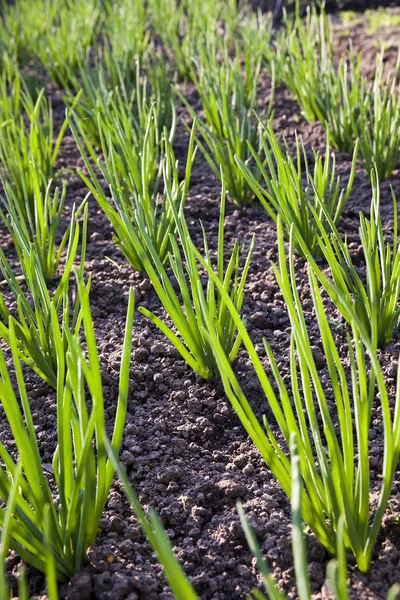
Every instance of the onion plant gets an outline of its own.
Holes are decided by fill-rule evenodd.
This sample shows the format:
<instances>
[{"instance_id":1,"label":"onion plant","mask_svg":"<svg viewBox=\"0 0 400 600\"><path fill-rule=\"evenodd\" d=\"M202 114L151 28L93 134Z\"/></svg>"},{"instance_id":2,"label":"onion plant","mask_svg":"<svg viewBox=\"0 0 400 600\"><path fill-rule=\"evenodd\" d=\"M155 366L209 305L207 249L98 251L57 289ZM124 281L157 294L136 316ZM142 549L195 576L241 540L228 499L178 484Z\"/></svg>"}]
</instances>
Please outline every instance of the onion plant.
<instances>
[{"instance_id":1,"label":"onion plant","mask_svg":"<svg viewBox=\"0 0 400 600\"><path fill-rule=\"evenodd\" d=\"M120 0L117 2L106 0L105 5L106 9L105 32L111 48L114 59L123 66L124 71L132 69L138 59L142 64L149 50L150 42L150 23L149 12L145 0Z\"/></svg>"},{"instance_id":2,"label":"onion plant","mask_svg":"<svg viewBox=\"0 0 400 600\"><path fill-rule=\"evenodd\" d=\"M281 82L291 91L298 102L306 119L310 122L320 119L325 112L326 78L332 73L333 67L332 36L329 20L323 7L308 6L305 19L301 16L299 3L297 0L295 18L286 16L284 26L277 33L270 59L275 71L276 79Z\"/></svg>"},{"instance_id":3,"label":"onion plant","mask_svg":"<svg viewBox=\"0 0 400 600\"><path fill-rule=\"evenodd\" d=\"M223 91L230 97L229 104L237 108L245 108L249 113L256 107L259 77L261 69L261 55L251 53L247 46L243 52L239 47L236 43L233 57L228 45L214 38L210 38L199 52L199 56L193 59L190 76L194 83L201 99L206 121L210 126L217 126L218 122L215 111L215 101L208 95L210 90L220 98ZM272 103L270 103L268 115L272 113ZM221 93L217 94L219 88Z\"/></svg>"},{"instance_id":4,"label":"onion plant","mask_svg":"<svg viewBox=\"0 0 400 600\"><path fill-rule=\"evenodd\" d=\"M161 39L171 62L179 73L185 78L191 75L193 64L193 59L198 57L204 47L214 43L229 47L233 38L233 33L237 30L239 13L236 0L223 1L219 0L205 0L201 2L193 2L189 0L172 0L166 3L161 0L149 0L148 4L151 12L151 21L153 30Z\"/></svg>"},{"instance_id":5,"label":"onion plant","mask_svg":"<svg viewBox=\"0 0 400 600\"><path fill-rule=\"evenodd\" d=\"M64 0L36 0L33 2L30 0L19 0L12 3L2 2L2 35L0 41L0 49L8 54L10 58L21 66L29 64L36 55L37 48L40 40L44 38L47 29L54 21Z\"/></svg>"},{"instance_id":6,"label":"onion plant","mask_svg":"<svg viewBox=\"0 0 400 600\"><path fill-rule=\"evenodd\" d=\"M368 35L375 35L379 29L385 28L385 32L390 29L400 26L400 18L399 14L386 9L383 6L376 9L371 9L366 11L367 22L368 24L366 30Z\"/></svg>"},{"instance_id":7,"label":"onion plant","mask_svg":"<svg viewBox=\"0 0 400 600\"><path fill-rule=\"evenodd\" d=\"M305 21L300 16L298 2L295 20L286 19L286 25L277 36L275 52L272 53L272 63L275 69L277 79L281 81L292 91L308 121L319 120L330 134L332 144L341 151L353 152L356 141L359 139L359 155L366 169L376 168L380 181L390 176L399 163L400 131L400 55L394 71L385 79L383 73L385 57L383 49L377 57L374 77L372 82L361 74L361 54L356 55L350 45L349 56L341 59L337 69L334 64L332 46L332 34L327 15L323 8L318 15L316 8L309 8Z\"/></svg>"},{"instance_id":8,"label":"onion plant","mask_svg":"<svg viewBox=\"0 0 400 600\"><path fill-rule=\"evenodd\" d=\"M46 573L51 582L50 598L55 598L56 588L55 573L57 581L65 581L78 571L89 546L94 543L115 470L107 456L104 440L106 428L106 417L100 364L90 309L88 289L79 275L77 282L82 312L86 353L82 347L76 331L60 328L55 307L51 308L51 319L58 367L56 389L57 444L52 463L53 482L51 487L41 460L39 444L20 365L18 344L13 322L10 320L10 342L18 386L18 396L14 391L3 355L0 351L0 398L14 438L19 458L19 464L0 442L2 464L0 471L0 499L6 504L12 491L13 510L10 515L2 508L0 512L0 522L2 526L7 515L10 520L8 545L29 564ZM118 452L122 438L127 408L129 374L134 306L133 290L130 291L120 373L118 401L111 442L114 453ZM63 336L68 338L68 354L64 353ZM88 391L90 404L85 396ZM20 484L16 490L16 478Z\"/></svg>"},{"instance_id":9,"label":"onion plant","mask_svg":"<svg viewBox=\"0 0 400 600\"><path fill-rule=\"evenodd\" d=\"M88 62L88 54L91 47L98 38L102 23L102 10L97 1L88 2L84 0L67 1L62 2L54 22L48 24L43 36L38 40L37 55L52 78L58 85L63 86L68 79L70 71L74 71L82 61Z\"/></svg>"},{"instance_id":10,"label":"onion plant","mask_svg":"<svg viewBox=\"0 0 400 600\"><path fill-rule=\"evenodd\" d=\"M291 499L292 529L292 547L297 590L299 600L308 600L312 597L311 590L311 585L307 561L307 554L303 532L302 511L302 500L303 490L300 467L300 459L297 447L295 434L291 436L291 460L292 490ZM347 584L348 574L348 568L344 536L344 519L340 518L338 524L336 558L329 561L326 572L326 579L327 587L332 596L333 600L351 600ZM260 550L257 539L249 524L242 507L239 504L238 509L245 536L253 555L256 559L258 568L263 578L263 583L268 596L269 600L287 600L287 596L279 592L274 581L271 577ZM396 600L400 591L400 585L394 584L390 589L385 600ZM251 592L250 597L256 600L265 600L265 596L260 591L256 589Z\"/></svg>"},{"instance_id":11,"label":"onion plant","mask_svg":"<svg viewBox=\"0 0 400 600\"><path fill-rule=\"evenodd\" d=\"M6 560L9 549L9 543L11 532L12 522L18 491L21 481L21 464L18 462L15 469L12 483L10 487L9 493L5 503L6 507L2 516L2 529L0 539L0 600L11 600L13 596L8 584L6 574ZM20 567L18 575L18 596L19 600L29 600L29 590L27 581L23 567ZM59 600L54 599L50 596L50 600Z\"/></svg>"},{"instance_id":12,"label":"onion plant","mask_svg":"<svg viewBox=\"0 0 400 600\"><path fill-rule=\"evenodd\" d=\"M251 116L247 114L245 110L235 111L227 105L227 96L221 93L221 99L226 105L219 108L227 115L226 122L222 124L223 130L220 135L198 118L198 127L203 139L197 138L196 142L216 177L220 178L222 168L223 175L226 182L227 192L231 200L240 205L248 205L254 199L254 193L235 160L236 155L240 157L244 164L248 165L251 161L252 157L246 142L250 140L253 147L258 148L262 146L262 129L253 123ZM256 180L262 176L257 166L253 171L253 175Z\"/></svg>"},{"instance_id":13,"label":"onion plant","mask_svg":"<svg viewBox=\"0 0 400 600\"><path fill-rule=\"evenodd\" d=\"M83 65L79 73L79 78L71 76L71 85L65 97L66 102L73 110L80 122L80 127L86 134L92 144L100 147L101 137L98 122L100 116L103 127L107 126L111 130L116 123L122 128L127 140L138 142L138 137L145 132L150 112L155 113L158 126L160 131L165 127L174 131L176 118L174 100L167 68L157 60L142 73L139 62L135 62L134 66L135 76L131 76L132 64L129 72L123 69L108 50L104 50L99 56L95 68L89 69Z\"/></svg>"},{"instance_id":14,"label":"onion plant","mask_svg":"<svg viewBox=\"0 0 400 600\"><path fill-rule=\"evenodd\" d=\"M296 159L292 157L285 139L283 150L270 124L265 127L265 135L261 140L262 156L248 141L249 149L257 167L256 174L236 155L236 161L248 184L275 223L279 216L287 236L294 224L294 241L296 252L305 257L305 247L312 256L320 254L318 239L321 234L319 229L327 224L327 216L334 224L338 223L351 192L354 180L358 147L356 143L347 187L342 187L340 177L336 175L336 167L335 154L330 152L330 139L328 135L324 157L313 149L313 169L309 165L304 145L296 138ZM301 242L296 241L299 233L301 237Z\"/></svg>"},{"instance_id":15,"label":"onion plant","mask_svg":"<svg viewBox=\"0 0 400 600\"><path fill-rule=\"evenodd\" d=\"M5 210L0 210L0 216L12 236L15 248L21 263L30 252L30 246L33 248L45 281L48 282L56 273L69 238L72 222L67 227L59 240L59 231L64 209L66 193L66 185L53 189L51 180L43 194L40 184L40 176L31 163L29 173L34 190L33 201L33 211L32 215L30 203L24 204L27 210L26 215L21 207L18 196L8 182L2 181L4 195L1 199ZM78 217L86 201L86 198L72 216L74 220Z\"/></svg>"},{"instance_id":16,"label":"onion plant","mask_svg":"<svg viewBox=\"0 0 400 600\"><path fill-rule=\"evenodd\" d=\"M380 181L390 176L398 165L400 156L400 53L395 70L385 79L383 73L385 56L383 50L377 57L374 78L372 82L361 75L361 55L356 56L351 50L348 62L343 58L336 73L332 73L330 78L324 78L329 85L327 92L327 102L328 110L320 117L324 118L326 128L330 133L333 144L340 150L352 151L356 139L360 139L360 156L366 169L376 168Z\"/></svg>"},{"instance_id":17,"label":"onion plant","mask_svg":"<svg viewBox=\"0 0 400 600\"><path fill-rule=\"evenodd\" d=\"M177 230L173 211L181 216L186 201L194 155L195 125L190 138L184 181L179 182L178 166L166 128L165 127L160 146L159 133L155 111L151 110L148 115L147 128L139 146L127 140L124 132L117 124L112 128L107 128L99 119L99 126L104 162L98 158L97 164L102 176L106 180L113 203L110 202L97 175L90 162L89 156L82 143L75 127L71 122L71 128L87 167L89 177L78 171L81 177L109 219L114 229L114 240L134 269L141 271L145 268L140 247L136 242L136 238L142 239L148 235L153 248L162 263L166 260L171 244L170 234ZM91 156L95 159L96 155L83 129L77 125ZM163 194L157 194L161 172L163 171L164 187Z\"/></svg>"},{"instance_id":18,"label":"onion plant","mask_svg":"<svg viewBox=\"0 0 400 600\"><path fill-rule=\"evenodd\" d=\"M21 114L17 119L4 121L0 126L0 169L5 180L9 183L22 214L27 218L29 213L33 215L35 210L34 201L37 182L43 195L45 193L49 180L58 175L53 172L67 124L65 119L55 140L51 102L44 97L44 88L40 93L35 104L27 92L22 95L25 114ZM37 178L32 177L32 171L37 171Z\"/></svg>"},{"instance_id":19,"label":"onion plant","mask_svg":"<svg viewBox=\"0 0 400 600\"><path fill-rule=\"evenodd\" d=\"M317 112L316 116L329 131L334 145L342 151L351 151L354 145L355 135L357 139L361 133L356 133L359 129L358 122L367 91L367 80L361 75L361 54L355 56L351 46L349 57L342 57L336 71L331 64L329 72L325 73L324 81L320 84L325 85L325 89L319 92L324 99L324 106ZM364 122L363 127L365 131L370 123Z\"/></svg>"},{"instance_id":20,"label":"onion plant","mask_svg":"<svg viewBox=\"0 0 400 600\"><path fill-rule=\"evenodd\" d=\"M189 74L191 70L193 56L197 55L197 44L201 44L205 36L205 31L199 31L193 19L187 14L186 3L175 0L166 3L159 0L149 0L149 5L151 12L151 21L152 27L155 32L161 39L170 60L178 72L186 78Z\"/></svg>"},{"instance_id":21,"label":"onion plant","mask_svg":"<svg viewBox=\"0 0 400 600\"><path fill-rule=\"evenodd\" d=\"M271 43L273 32L273 16L271 12L264 12L259 9L256 11L245 5L244 13L240 15L238 26L238 30L243 48L245 54L250 54L253 58L256 62L259 56L271 63Z\"/></svg>"},{"instance_id":22,"label":"onion plant","mask_svg":"<svg viewBox=\"0 0 400 600\"><path fill-rule=\"evenodd\" d=\"M368 343L364 347L357 326L352 327L353 338L348 337L348 358L351 376L350 382L330 328L315 275L309 268L309 279L314 307L321 336L331 390L324 389L315 361L296 280L293 259L293 236L290 237L289 265L286 260L281 222L278 218L279 267L274 265L277 281L287 307L291 325L290 379L284 380L268 342L264 342L269 361L270 377L266 372L235 306L207 262L196 252L197 257L218 289L239 331L267 400L270 414L274 416L274 429L268 417L264 416L263 426L256 418L234 374L217 335L211 327L207 328L209 343L214 352L226 393L243 425L286 494L292 497L291 484L292 467L286 453L290 446L291 436L295 436L299 454L304 491L302 503L303 518L329 552L336 555L338 531L343 520L343 533L346 549L353 553L362 572L368 570L376 540L391 492L400 454L400 375L395 399L389 397L375 349ZM369 433L373 406L379 406L383 421L382 436L383 448L381 486L379 497L370 490L371 468L369 453ZM395 408L393 418L390 407L394 401Z\"/></svg>"},{"instance_id":23,"label":"onion plant","mask_svg":"<svg viewBox=\"0 0 400 600\"><path fill-rule=\"evenodd\" d=\"M11 121L18 120L25 110L26 104L30 101L31 105L36 101L40 92L38 91L39 83L39 79L37 75L30 73L21 74L17 64L6 52L0 58L0 126L4 127L5 124Z\"/></svg>"},{"instance_id":24,"label":"onion plant","mask_svg":"<svg viewBox=\"0 0 400 600\"><path fill-rule=\"evenodd\" d=\"M380 210L380 187L376 173L371 171L372 193L370 218L360 213L360 236L363 259L366 271L366 279L360 274L358 269L353 263L350 250L347 241L343 241L335 225L327 214L326 218L330 225L326 229L320 224L319 246L330 268L331 276L323 271L308 254L307 257L317 277L340 311L349 324L355 323L363 338L375 349L386 346L391 340L400 323L400 244L398 235L397 208L396 198L392 189L394 225L394 235L392 245L385 238ZM301 245L302 236L297 236ZM304 254L308 253L303 245Z\"/></svg>"},{"instance_id":25,"label":"onion plant","mask_svg":"<svg viewBox=\"0 0 400 600\"><path fill-rule=\"evenodd\" d=\"M21 110L21 99L22 87L20 74L18 69L12 61L5 55L2 62L2 67L0 75L0 126L5 122L16 119L19 117Z\"/></svg>"},{"instance_id":26,"label":"onion plant","mask_svg":"<svg viewBox=\"0 0 400 600\"><path fill-rule=\"evenodd\" d=\"M64 98L65 103L73 110L80 122L80 127L86 134L92 144L99 146L101 142L98 121L99 115L104 123L112 123L116 118L127 132L134 132L137 128L132 126L137 105L141 105L137 95L137 89L126 84L119 65L112 58L106 69L101 59L93 70L82 65L79 76L70 75L71 82Z\"/></svg>"},{"instance_id":27,"label":"onion plant","mask_svg":"<svg viewBox=\"0 0 400 600\"><path fill-rule=\"evenodd\" d=\"M147 539L157 556L174 597L178 600L198 600L198 596L189 580L183 571L175 555L162 523L158 516L152 509L147 516L140 504L136 495L130 484L127 474L117 459L107 440L106 445L113 466L122 484L128 500L134 512ZM308 571L307 554L303 530L302 513L302 499L304 492L301 479L300 464L300 459L294 433L291 438L291 472L292 482L291 487L292 541L293 555L297 589L299 600L309 600L311 596L311 589L310 578ZM327 572L327 584L334 600L350 600L347 584L348 572L344 540L344 520L340 519L338 529L337 552L337 559L333 559L328 563ZM273 579L265 562L256 537L247 518L242 506L239 502L237 508L245 537L255 560L258 569L262 577L262 582L269 600L287 600L287 596L279 591ZM395 585L388 591L387 600L396 600L400 590L400 585ZM248 597L255 600L267 600L264 595L259 589L253 589Z\"/></svg>"},{"instance_id":28,"label":"onion plant","mask_svg":"<svg viewBox=\"0 0 400 600\"><path fill-rule=\"evenodd\" d=\"M15 273L0 248L0 269L7 285L12 294L17 305L16 310L8 307L4 296L0 294L0 338L8 345L14 344L18 351L19 357L43 379L53 387L56 388L59 356L61 350L52 318L53 312L60 320L62 346L66 354L68 346L67 328L78 334L83 317L79 297L71 298L69 278L77 255L79 242L81 237L81 255L79 272L83 275L86 247L87 211L86 207L83 223L83 231L80 237L80 225L72 213L63 272L54 290L50 290L45 280L34 244L27 248L21 246L19 250L19 258L22 277ZM90 281L86 287L90 287Z\"/></svg>"},{"instance_id":29,"label":"onion plant","mask_svg":"<svg viewBox=\"0 0 400 600\"><path fill-rule=\"evenodd\" d=\"M204 60L198 64L198 74L193 70L191 75L202 101L205 121L198 119L198 125L202 140L197 139L197 143L214 173L219 178L223 175L229 197L238 204L249 204L255 195L235 160L235 156L239 156L243 163L247 164L253 159L247 143L249 141L258 152L262 144L263 130L254 119L253 110L255 106L257 94L257 83L261 65L261 56L255 63L248 55L246 67L246 81L243 80L240 55L238 54L233 61L226 57L222 65L215 59ZM257 165L253 173L255 178L261 175ZM272 108L272 100L268 110L263 116L270 116ZM195 114L186 101L193 119Z\"/></svg>"},{"instance_id":30,"label":"onion plant","mask_svg":"<svg viewBox=\"0 0 400 600\"><path fill-rule=\"evenodd\" d=\"M10 546L11 532L14 522L14 513L18 510L17 505L18 493L24 482L22 472L21 461L19 460L13 473L8 496L4 502L6 507L1 518L2 529L0 539L0 600L12 600L14 596L8 585L6 574L6 559ZM47 556L45 577L46 579L47 596L49 600L59 600L56 571L55 570L54 559L51 553L48 541L50 537L49 526L50 526L47 511L45 515L45 520L43 524L44 541L45 549ZM18 568L18 574L17 578L18 588L18 600L29 600L30 596L29 591L29 586L24 565L21 563Z\"/></svg>"},{"instance_id":31,"label":"onion plant","mask_svg":"<svg viewBox=\"0 0 400 600\"><path fill-rule=\"evenodd\" d=\"M190 236L185 220L176 211L172 196L168 193L168 201L175 220L178 237L182 250L180 251L177 240L170 236L172 250L169 255L169 263L179 287L179 296L148 235L143 233L141 240L137 235L135 242L137 246L142 245L141 251L143 264L157 294L175 328L177 333L164 321L143 307L139 310L147 317L164 333L191 368L204 379L209 380L218 374L214 357L207 337L204 332L205 328L212 328L225 352L229 363L234 361L240 348L241 339L227 309L226 304L213 282L208 277L205 291L203 287L201 274L199 270ZM219 281L237 310L241 310L244 297L244 289L250 265L254 242L254 237L249 250L240 276L239 262L242 256L237 240L225 269L224 262L224 238L225 190L223 182L219 227L217 257L217 268ZM204 232L204 260L209 266L213 260Z\"/></svg>"}]
</instances>

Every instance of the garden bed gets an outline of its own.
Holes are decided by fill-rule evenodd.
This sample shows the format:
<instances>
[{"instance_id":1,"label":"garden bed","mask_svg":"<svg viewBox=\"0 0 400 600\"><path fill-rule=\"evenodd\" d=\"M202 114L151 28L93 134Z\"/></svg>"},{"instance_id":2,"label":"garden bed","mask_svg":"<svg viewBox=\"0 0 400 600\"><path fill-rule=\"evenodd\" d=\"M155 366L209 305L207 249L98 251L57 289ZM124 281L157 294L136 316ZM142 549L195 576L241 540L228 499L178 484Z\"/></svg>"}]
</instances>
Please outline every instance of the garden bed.
<instances>
[{"instance_id":1,"label":"garden bed","mask_svg":"<svg viewBox=\"0 0 400 600\"><path fill-rule=\"evenodd\" d=\"M196 376L156 327L136 310L135 316L128 413L120 459L144 508L154 508L161 517L179 560L203 600L241 600L260 582L238 518L236 503L241 500L279 588L295 598L295 579L292 554L290 502L262 460L227 399L220 381L205 382ZM114 481L97 539L89 552L87 564L60 591L60 597L70 600L165 600L172 597L156 559L129 506L119 482ZM113 242L111 226L94 199L90 197L86 273L92 277L90 298L102 369L107 415L114 418L124 328L129 288L134 287L137 306L143 306L159 315L165 314L147 276L132 270ZM262 338L268 339L284 378L289 378L290 323L270 263L277 260L276 227L258 202L246 207L227 204L226 243L229 248L237 238L248 249L253 232L256 239L243 308L251 338L263 356ZM399 580L400 556L400 478L397 472L391 504L387 509L368 575L362 574L350 564L350 595L359 600L384 599L390 586ZM195 162L185 214L195 244L202 246L201 219L212 249L216 249L221 186L199 153ZM275 93L273 128L293 144L296 131L301 135L310 157L312 147L324 152L326 138L322 124L306 122L288 91L279 85ZM55 393L28 369L23 369L44 463L50 463L56 444L55 419ZM359 212L368 213L371 197L370 175L358 165L353 189L340 224L340 231L348 237L355 258L359 255ZM313 598L327 598L326 569L330 556L314 535L307 531L306 538ZM328 377L303 261L297 258L296 271L301 289L301 297L322 381ZM257 416L270 411L245 351L241 350L234 370ZM365 70L370 69L376 49L374 39L359 25L337 25L337 53L351 35L356 49L362 52ZM382 416L375 410L370 433L370 452L377 470L372 472L371 487L378 490L382 455ZM400 333L396 333L391 344L379 355L390 393L395 396L397 361L400 350ZM387 234L393 233L391 185L400 200L400 174L398 170L381 187L381 209ZM57 166L74 170L85 166L70 131L62 144ZM67 216L88 192L78 175L68 176ZM185 164L188 134L180 123L173 146L182 170ZM62 123L65 109L61 92L51 86L55 123ZM201 104L193 85L181 83L179 88L193 108L201 111ZM337 168L345 182L350 173L351 155L337 152ZM44 579L29 569L32 592L44 599ZM2 246L8 259L15 262L10 236L2 224ZM260 82L260 103L269 101L270 79L265 73ZM339 347L346 342L345 328L339 326L334 334ZM4 443L9 434L0 408L0 434ZM327 302L328 317L343 322L335 308ZM389 38L393 49L400 41L400 34L394 30ZM13 555L8 560L9 577L19 560ZM189 122L189 112L181 107L180 115Z\"/></svg>"}]
</instances>

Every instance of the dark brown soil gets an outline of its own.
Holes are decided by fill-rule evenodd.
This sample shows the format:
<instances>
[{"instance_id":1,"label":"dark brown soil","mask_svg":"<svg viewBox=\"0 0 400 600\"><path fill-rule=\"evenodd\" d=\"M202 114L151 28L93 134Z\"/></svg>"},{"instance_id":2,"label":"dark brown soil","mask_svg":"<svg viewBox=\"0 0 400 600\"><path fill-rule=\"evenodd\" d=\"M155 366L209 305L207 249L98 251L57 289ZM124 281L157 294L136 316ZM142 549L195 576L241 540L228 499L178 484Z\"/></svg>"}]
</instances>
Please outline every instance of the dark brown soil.
<instances>
[{"instance_id":1,"label":"dark brown soil","mask_svg":"<svg viewBox=\"0 0 400 600\"><path fill-rule=\"evenodd\" d=\"M394 8L400 5L397 0L324 0L325 8L327 12L332 13L345 10L357 11L359 12L380 7L387 7ZM259 7L263 10L270 11L274 13L275 18L279 18L283 13L284 8L288 13L295 11L295 0L251 0L253 7ZM314 5L318 6L321 4L320 0L300 0L300 4L301 10L305 11L307 6Z\"/></svg>"},{"instance_id":2,"label":"dark brown soil","mask_svg":"<svg viewBox=\"0 0 400 600\"><path fill-rule=\"evenodd\" d=\"M241 426L218 382L206 383L195 376L164 337L140 313L136 311L131 372L131 391L121 459L144 508L154 508L161 517L179 558L202 600L244 599L252 587L260 584L237 517L236 502L241 499L279 588L296 598L291 542L290 504ZM114 482L101 524L100 533L81 572L61 588L61 598L72 600L165 600L172 597L156 560L129 507L119 483ZM123 332L129 287L134 286L137 306L144 306L162 315L163 311L146 275L134 272L112 242L111 226L91 197L86 272L93 277L91 301L103 371L104 390L109 418L114 417ZM270 342L283 375L289 375L289 321L269 262L276 259L276 228L263 209L256 203L246 209L228 205L226 223L227 245L238 239L247 247L254 232L257 238L243 311L247 315L249 332L261 355L263 336ZM360 600L384 599L390 585L400 580L400 478L397 474L392 500L387 510L369 575L361 575L355 567L349 567L351 596ZM186 213L193 239L201 245L200 218L204 225L212 247L216 245L220 184L199 157L193 173ZM56 445L55 418L55 393L26 368L26 381L44 463L49 463ZM307 124L287 91L279 87L276 93L274 129L293 141L296 128L307 146L324 149L325 137L321 124ZM358 212L369 210L370 187L368 174L359 166L352 194L340 226L354 244L354 255L358 256ZM324 581L329 555L310 532L306 533L313 598L329 598ZM241 351L235 369L252 406L259 416L269 410L245 353ZM372 473L372 489L379 488L382 448L382 425L378 409L373 414L370 441L376 472ZM382 364L391 392L394 396L397 359L400 349L400 333L396 335L391 345L381 354ZM297 262L304 306L316 352L321 348L302 262ZM400 174L397 170L391 180L382 186L382 211L387 232L392 231L390 184L400 200ZM71 135L65 137L58 166L73 168L84 166ZM68 207L82 200L87 192L78 176L71 176L68 183ZM188 140L184 127L178 129L174 150L183 165ZM351 156L338 152L337 163L344 180L349 173ZM31 571L32 593L44 596L44 578ZM53 93L56 118L62 120L64 109L59 93ZM0 407L0 436L12 444ZM3 249L12 257L11 242L2 229ZM11 556L8 562L10 581L18 559ZM360 48L371 41L355 33L354 37ZM321 377L326 379L324 359L320 351ZM189 86L186 96L195 103L196 95ZM262 85L268 96L268 76ZM338 331L338 342L344 343L344 334Z\"/></svg>"}]
</instances>

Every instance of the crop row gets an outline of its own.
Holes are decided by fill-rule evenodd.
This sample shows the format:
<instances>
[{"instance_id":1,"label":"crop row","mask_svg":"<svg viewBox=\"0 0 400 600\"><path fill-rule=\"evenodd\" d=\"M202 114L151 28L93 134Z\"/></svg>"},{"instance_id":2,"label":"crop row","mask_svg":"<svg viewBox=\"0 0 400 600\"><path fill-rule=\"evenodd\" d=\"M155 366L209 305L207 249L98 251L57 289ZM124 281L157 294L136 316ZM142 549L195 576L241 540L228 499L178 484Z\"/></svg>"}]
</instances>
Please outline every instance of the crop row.
<instances>
[{"instance_id":1,"label":"crop row","mask_svg":"<svg viewBox=\"0 0 400 600\"><path fill-rule=\"evenodd\" d=\"M4 355L0 351L0 400L16 444L13 452L0 442L1 553L0 598L9 598L4 564L9 549L46 574L49 600L58 598L57 585L78 570L94 540L116 469L124 484L127 495L178 599L197 597L176 560L157 516L143 511L118 461L127 409L135 293L130 292L122 354L117 408L111 438L107 437L101 370L90 307L90 278L84 276L89 195L95 199L111 223L115 242L133 269L146 273L165 311L163 319L142 307L138 309L161 330L193 371L206 380L220 376L228 399L266 464L292 502L294 559L300 599L311 597L302 529L303 519L336 561L329 566L329 580L337 598L348 598L346 552L352 552L361 571L367 573L393 485L400 454L400 374L395 399L391 399L378 358L378 349L387 346L399 326L400 266L396 199L393 192L394 236L386 238L380 212L380 183L398 166L400 139L400 63L384 78L385 54L379 54L372 81L362 75L361 58L352 49L336 64L331 25L323 9L287 17L279 30L272 28L272 15L256 13L234 1L76 0L21 0L3 7L0 73L0 173L2 192L1 218L11 236L18 261L17 270L0 249L0 266L7 294L0 294L0 337L11 350L19 393L14 391ZM268 376L247 331L241 312L255 240L245 254L238 241L227 250L224 227L226 200L246 205L258 199L277 227L278 263L273 265L278 289L284 298L291 326L290 383L282 375L267 342ZM209 248L205 230L201 252L192 241L183 213L197 154L202 154L222 186L217 248ZM53 459L51 484L46 476L25 387L21 360L55 390L57 400L57 448ZM280 82L294 95L306 120L319 120L326 130L326 151L308 153L298 137L294 149L273 130L274 90ZM363 273L354 265L351 249L340 233L340 220L352 190L358 165L370 172L372 193L370 216L359 215ZM63 232L68 170L56 170L66 128L70 128L86 167L78 172L89 192L83 203L73 207L69 226ZM309 283L331 388L326 390L315 361L295 275L296 254L307 264ZM258 421L234 373L235 360L242 347L247 351L274 419ZM383 447L381 488L378 500L371 503L369 435L373 407L380 406ZM179 107L186 111L189 135L185 170L181 176L173 148ZM347 324L347 357L341 357L322 297L328 295ZM237 508L269 597L282 598L271 579L241 506ZM61 88L66 109L65 120L55 133L48 79ZM333 148L351 153L352 163L345 185L337 173ZM194 83L202 105L201 117L184 98L182 80ZM266 108L259 100L260 76L268 78L271 91ZM20 598L29 597L24 575L20 575Z\"/></svg>"}]
</instances>

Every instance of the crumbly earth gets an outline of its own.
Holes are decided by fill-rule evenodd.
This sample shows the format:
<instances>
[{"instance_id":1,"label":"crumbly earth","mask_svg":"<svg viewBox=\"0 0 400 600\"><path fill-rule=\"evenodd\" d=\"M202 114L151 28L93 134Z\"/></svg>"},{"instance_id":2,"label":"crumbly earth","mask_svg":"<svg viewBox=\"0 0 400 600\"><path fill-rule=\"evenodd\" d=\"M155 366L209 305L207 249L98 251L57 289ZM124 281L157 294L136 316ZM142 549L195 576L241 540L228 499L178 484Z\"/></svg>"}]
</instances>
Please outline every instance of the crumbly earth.
<instances>
[{"instance_id":1,"label":"crumbly earth","mask_svg":"<svg viewBox=\"0 0 400 600\"><path fill-rule=\"evenodd\" d=\"M236 504L241 500L278 587L292 598L297 598L292 557L290 503L243 429L218 381L206 382L196 377L161 333L136 310L130 378L129 408L120 458L144 509L154 508L160 515L177 555L202 600L244 599L254 586L261 587L253 559L247 547L238 518ZM114 481L98 536L81 571L60 589L62 600L166 600L172 598L161 570L127 502L120 484ZM122 341L129 288L134 287L137 307L144 306L163 316L164 312L145 274L134 272L113 243L111 227L93 198L89 198L90 211L86 271L92 278L91 303L102 367L106 410L111 425L115 415ZM289 321L271 266L271 260L277 260L276 227L259 204L244 208L228 204L226 220L227 247L237 238L247 248L254 233L256 241L243 310L247 317L249 332L268 370L262 339L268 339L284 378L290 378L288 354L290 339ZM361 574L350 559L349 582L351 597L361 600L384 599L389 587L399 580L400 556L400 477L397 472L392 498L387 508L369 574ZM204 225L211 247L216 247L220 185L199 156L193 172L186 213L192 237L201 246L200 218ZM24 371L43 462L50 464L56 443L54 392L28 369ZM293 144L296 129L302 136L309 156L313 147L324 151L325 135L321 124L306 124L287 90L277 87L273 127ZM353 191L341 221L341 230L349 237L355 262L361 256L358 233L359 211L368 213L371 195L368 173L358 166ZM328 390L329 380L313 310L304 264L297 260L297 272L304 309L321 378ZM314 600L330 597L324 580L329 556L311 532L305 531ZM257 416L271 413L245 351L241 351L234 369ZM383 436L378 403L372 413L370 440L373 497L379 491ZM394 400L397 360L400 350L400 334L396 334L391 345L381 352L381 361L390 393ZM400 200L400 175L398 171L382 186L381 207L387 236L394 230L390 184ZM74 170L84 164L69 132L63 142L58 166ZM68 176L68 202L66 222L73 203L80 203L87 193L78 175ZM174 147L182 168L185 162L188 139L184 127L179 126ZM46 598L43 577L30 568L31 590L35 597ZM351 155L337 152L337 168L345 183L350 169ZM3 411L0 407L0 437L12 451L13 444ZM64 112L61 93L53 89L55 118L60 122ZM345 326L338 326L334 336L346 362ZM371 45L372 41L356 29L352 39L357 50ZM2 226L2 246L10 260L15 260L10 238ZM7 564L10 583L14 581L19 558L11 554ZM260 84L261 104L269 98L269 78L265 75ZM182 87L193 106L201 108L194 88ZM334 308L327 302L328 315L339 325L344 325ZM10 354L3 346L10 365ZM337 46L340 52L343 40Z\"/></svg>"},{"instance_id":2,"label":"crumbly earth","mask_svg":"<svg viewBox=\"0 0 400 600\"><path fill-rule=\"evenodd\" d=\"M346 10L361 11L378 7L396 7L397 3L392 0L325 0L325 7L327 11L335 11ZM293 9L296 0L251 0L253 5L262 7L265 10L272 10L284 7L287 9ZM305 7L309 4L313 3L318 4L318 2L314 2L307 0L300 0L300 6Z\"/></svg>"}]
</instances>

